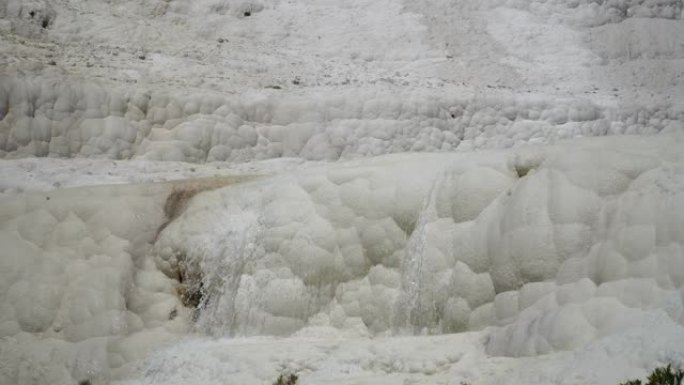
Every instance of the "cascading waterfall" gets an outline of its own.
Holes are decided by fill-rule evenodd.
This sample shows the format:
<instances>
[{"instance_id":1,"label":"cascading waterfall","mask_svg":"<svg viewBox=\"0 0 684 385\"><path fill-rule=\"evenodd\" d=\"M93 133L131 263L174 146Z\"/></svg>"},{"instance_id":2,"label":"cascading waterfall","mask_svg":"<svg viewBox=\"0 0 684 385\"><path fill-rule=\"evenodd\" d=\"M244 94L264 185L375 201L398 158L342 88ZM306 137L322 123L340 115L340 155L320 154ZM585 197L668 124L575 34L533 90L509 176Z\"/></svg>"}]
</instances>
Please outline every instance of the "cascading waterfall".
<instances>
[{"instance_id":1,"label":"cascading waterfall","mask_svg":"<svg viewBox=\"0 0 684 385\"><path fill-rule=\"evenodd\" d=\"M251 211L246 211L238 214L227 215L222 223L221 229L224 236L221 240L220 252L215 254L208 258L206 254L202 261L203 277L202 281L203 299L199 307L200 311L196 324L196 328L205 334L216 336L233 335L245 332L243 328L249 325L245 318L249 318L249 309L259 303L259 297L251 292L246 295L250 298L244 298L245 293L240 293L240 289L243 285L243 273L255 259L259 248L259 240L261 232L261 227L259 215Z\"/></svg>"},{"instance_id":2,"label":"cascading waterfall","mask_svg":"<svg viewBox=\"0 0 684 385\"><path fill-rule=\"evenodd\" d=\"M427 226L438 217L436 203L439 190L446 175L446 171L436 178L424 200L416 225L407 242L405 258L402 262L401 292L396 303L393 323L394 333L407 334L423 334L435 326L433 321L434 307L430 300L423 295L423 265L427 244Z\"/></svg>"}]
</instances>

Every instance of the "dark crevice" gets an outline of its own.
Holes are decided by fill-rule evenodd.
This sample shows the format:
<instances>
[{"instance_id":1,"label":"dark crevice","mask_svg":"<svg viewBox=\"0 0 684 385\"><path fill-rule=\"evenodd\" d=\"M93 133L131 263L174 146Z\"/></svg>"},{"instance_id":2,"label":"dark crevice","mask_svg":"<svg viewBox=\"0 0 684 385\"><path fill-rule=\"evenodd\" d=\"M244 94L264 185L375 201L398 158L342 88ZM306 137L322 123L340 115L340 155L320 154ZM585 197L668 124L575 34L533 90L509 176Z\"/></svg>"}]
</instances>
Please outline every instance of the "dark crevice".
<instances>
[{"instance_id":1,"label":"dark crevice","mask_svg":"<svg viewBox=\"0 0 684 385\"><path fill-rule=\"evenodd\" d=\"M518 164L516 165L515 166L515 170L518 177L521 178L525 177L533 168L526 165L522 165Z\"/></svg>"}]
</instances>

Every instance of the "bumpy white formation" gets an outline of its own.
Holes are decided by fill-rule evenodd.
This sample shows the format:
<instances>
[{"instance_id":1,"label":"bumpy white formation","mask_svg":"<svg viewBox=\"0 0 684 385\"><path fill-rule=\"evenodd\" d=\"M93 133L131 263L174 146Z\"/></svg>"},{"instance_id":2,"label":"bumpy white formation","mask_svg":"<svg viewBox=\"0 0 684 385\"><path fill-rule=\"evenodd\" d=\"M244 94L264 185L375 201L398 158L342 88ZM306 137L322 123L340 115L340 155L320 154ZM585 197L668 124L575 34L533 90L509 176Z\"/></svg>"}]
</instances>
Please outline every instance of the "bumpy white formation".
<instances>
[{"instance_id":1,"label":"bumpy white formation","mask_svg":"<svg viewBox=\"0 0 684 385\"><path fill-rule=\"evenodd\" d=\"M110 371L140 357L153 345L170 338L171 333L186 330L185 322L169 317L169 312L178 302L173 283L156 269L144 252L164 218L162 206L171 186L150 185L59 190L45 194L26 195L20 198L3 202L0 206L0 236L2 247L0 262L0 342L0 384L72 384L87 380L105 383L110 376ZM179 306L176 311L181 316L185 310Z\"/></svg>"},{"instance_id":2,"label":"bumpy white formation","mask_svg":"<svg viewBox=\"0 0 684 385\"><path fill-rule=\"evenodd\" d=\"M358 90L349 95L323 96L319 99L262 95L228 98L216 96L172 97L162 93L108 92L93 84L64 83L56 79L25 79L3 78L0 82L0 153L6 157L31 156L104 156L114 159L136 158L195 162L216 161L243 161L281 157L299 157L310 160L328 160L402 152L445 151L510 147L529 142L547 142L579 136L599 136L615 134L654 134L666 129L677 129L684 121L684 105L680 104L614 109L602 108L588 101L557 100L551 101L534 98L461 99L418 92L394 95L388 93Z\"/></svg>"},{"instance_id":3,"label":"bumpy white formation","mask_svg":"<svg viewBox=\"0 0 684 385\"><path fill-rule=\"evenodd\" d=\"M0 292L0 384L105 384L132 374L151 384L271 383L284 368L298 370L304 383L416 383L613 384L662 362L683 362L684 326L684 44L682 0L360 0L356 1L166 0L0 0ZM22 191L92 183L150 181L157 172L167 177L215 177L186 183L67 189L37 193ZM282 340L264 338L206 341L203 336L291 336ZM230 168L262 174L245 182L226 175ZM153 356L147 353L176 338L189 336ZM63 157L58 167L43 159L5 160L30 157ZM532 359L491 359L491 355L539 357ZM588 361L615 363L598 371ZM291 158L252 165L252 160Z\"/></svg>"},{"instance_id":4,"label":"bumpy white formation","mask_svg":"<svg viewBox=\"0 0 684 385\"><path fill-rule=\"evenodd\" d=\"M0 332L3 339L0 362L10 370L0 372L2 383L45 383L42 379L106 381L157 344L191 327L208 334L384 335L390 333L443 333L492 327L487 348L490 354L533 355L572 348L643 322L653 311L680 324L684 322L682 301L683 269L684 158L680 150L684 140L681 132L642 138L634 137L581 139L550 147L529 147L513 150L457 154L402 154L338 163L242 183L216 180L188 185L129 186L62 190L5 200L0 207L3 243Z\"/></svg>"},{"instance_id":5,"label":"bumpy white formation","mask_svg":"<svg viewBox=\"0 0 684 385\"><path fill-rule=\"evenodd\" d=\"M492 325L506 326L494 332L488 346L493 354L531 355L572 348L640 320L633 313L661 308L678 322L684 321L681 294L684 239L678 229L683 222L682 133L647 139L586 140L542 152L538 150L460 155L400 155L335 166L203 193L195 198L181 216L164 229L155 245L158 265L170 278L182 274L201 281L204 295L199 324L204 331L219 334L289 334L306 327L322 326L373 334L401 331L441 333L477 329Z\"/></svg>"}]
</instances>

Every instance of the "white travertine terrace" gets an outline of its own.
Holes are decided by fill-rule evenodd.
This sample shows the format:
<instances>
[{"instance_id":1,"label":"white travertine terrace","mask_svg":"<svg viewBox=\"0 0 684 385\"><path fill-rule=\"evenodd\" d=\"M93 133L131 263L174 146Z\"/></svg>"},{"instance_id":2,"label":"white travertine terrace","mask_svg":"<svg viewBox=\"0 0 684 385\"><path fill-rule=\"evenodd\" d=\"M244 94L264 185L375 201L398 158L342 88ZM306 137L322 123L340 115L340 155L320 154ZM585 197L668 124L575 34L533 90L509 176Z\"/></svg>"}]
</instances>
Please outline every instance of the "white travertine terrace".
<instances>
[{"instance_id":1,"label":"white travertine terrace","mask_svg":"<svg viewBox=\"0 0 684 385\"><path fill-rule=\"evenodd\" d=\"M320 166L311 169L234 184L209 183L208 187L152 185L71 189L19 197L2 202L3 264L2 334L14 341L2 359L21 358L25 366L36 368L47 362L34 348L49 349L62 358L50 361L49 376L96 376L78 371L81 361L96 362L102 376L138 357L140 346L152 346L190 328L213 335L287 335L310 328L335 329L356 335L385 335L389 333L449 333L493 327L486 351L496 355L534 355L576 348L591 340L623 330L653 312L664 312L676 323L684 322L681 299L684 196L682 192L682 134L662 134L648 139L633 137L576 140L549 147L534 146L513 150L457 154L401 154ZM197 316L178 298L179 287L203 292ZM19 368L2 373L9 383L25 374Z\"/></svg>"},{"instance_id":2,"label":"white travertine terrace","mask_svg":"<svg viewBox=\"0 0 684 385\"><path fill-rule=\"evenodd\" d=\"M136 92L126 93L110 92L93 84L64 83L55 79L16 79L0 78L0 155L7 157L43 156L76 157L107 157L111 159L143 159L200 163L216 161L240 162L281 157L295 157L311 160L330 160L404 152L442 152L511 147L530 142L542 143L581 136L598 136L622 134L645 135L681 128L684 120L684 103L612 108L602 107L587 100L551 99L528 97L456 98L421 92L398 94L370 91L360 94L326 96L315 99L279 96L259 97L227 97L200 95L175 98L163 93Z\"/></svg>"},{"instance_id":3,"label":"white travertine terrace","mask_svg":"<svg viewBox=\"0 0 684 385\"><path fill-rule=\"evenodd\" d=\"M302 384L618 384L663 364L684 365L684 44L684 7L681 0L358 0L354 1L166 0L0 0L0 385L272 384L280 373L298 372Z\"/></svg>"}]
</instances>

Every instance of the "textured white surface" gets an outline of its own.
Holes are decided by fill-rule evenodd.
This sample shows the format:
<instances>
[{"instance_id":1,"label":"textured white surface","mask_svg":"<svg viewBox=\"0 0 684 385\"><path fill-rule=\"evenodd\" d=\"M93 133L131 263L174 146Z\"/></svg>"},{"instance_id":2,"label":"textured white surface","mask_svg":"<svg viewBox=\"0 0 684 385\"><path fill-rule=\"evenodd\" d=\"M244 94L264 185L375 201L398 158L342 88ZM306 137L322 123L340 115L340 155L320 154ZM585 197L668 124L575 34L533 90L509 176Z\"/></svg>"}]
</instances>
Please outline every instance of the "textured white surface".
<instances>
[{"instance_id":1,"label":"textured white surface","mask_svg":"<svg viewBox=\"0 0 684 385\"><path fill-rule=\"evenodd\" d=\"M398 383L429 384L449 384L472 383L492 385L501 384L555 384L568 385L591 384L618 384L628 379L643 377L659 362L669 361L680 362L684 359L681 346L684 341L683 328L665 317L655 315L620 334L595 341L572 352L565 352L530 358L491 358L482 349L482 336L478 333L464 333L430 337L405 337L379 338L368 340L313 337L230 339L209 340L200 338L187 341L152 355L146 364L145 375L140 379L118 382L116 384L234 384L255 383L272 384L280 373L298 373L300 384L394 384ZM656 328L661 332L656 334L648 333Z\"/></svg>"},{"instance_id":2,"label":"textured white surface","mask_svg":"<svg viewBox=\"0 0 684 385\"><path fill-rule=\"evenodd\" d=\"M289 334L314 320L329 319L329 325L343 329L353 324L372 334L398 330L452 332L492 325L515 324L493 334L490 351L501 354L535 354L576 347L613 328L612 321L593 314L594 307L612 308L609 315L619 320L623 307L650 308L676 294L683 283L680 274L682 237L670 227L683 223L682 213L680 135L669 135L651 139L631 138L579 142L548 149L541 159L533 148L512 152L442 155L399 155L347 163L208 192L192 202L181 216L163 230L156 244L158 264L169 277L182 268L187 276L204 276L204 288L211 294L197 324L206 331L221 334ZM530 156L538 163L520 179L515 171L530 166ZM682 306L670 310L676 320ZM578 298L567 298L567 292L580 293ZM578 328L579 319L584 321L589 329Z\"/></svg>"},{"instance_id":3,"label":"textured white surface","mask_svg":"<svg viewBox=\"0 0 684 385\"><path fill-rule=\"evenodd\" d=\"M474 0L273 1L185 0L156 1L0 0L0 301L0 384L177 384L272 384L281 371L297 371L302 384L416 383L421 384L612 384L644 375L657 364L684 364L684 154L684 59L681 0L560 1Z\"/></svg>"},{"instance_id":4,"label":"textured white surface","mask_svg":"<svg viewBox=\"0 0 684 385\"><path fill-rule=\"evenodd\" d=\"M2 337L0 383L70 383L88 378L106 378L110 367L115 368L144 351L118 345L117 337L134 335L144 329L152 331L149 336L159 335L159 339L168 338L166 329L179 329L178 322L168 322L168 313L161 316L155 305L177 302L173 284L144 259L142 251L154 237L158 224L163 218L161 195L168 194L169 186L141 186L137 187L112 187L77 190L59 190L44 194L27 195L3 201L0 216L2 246L0 333Z\"/></svg>"},{"instance_id":5,"label":"textured white surface","mask_svg":"<svg viewBox=\"0 0 684 385\"><path fill-rule=\"evenodd\" d=\"M586 100L548 99L527 96L487 98L465 98L418 90L386 92L363 89L315 97L265 95L232 97L200 95L173 98L163 93L111 93L93 84L77 84L41 78L29 79L1 78L0 82L2 114L0 125L0 155L7 157L38 156L132 158L199 163L217 161L241 162L281 157L295 157L311 160L330 160L404 152L429 152L511 147L530 142L548 142L580 136L599 136L619 134L651 134L681 128L684 120L684 104L605 108Z\"/></svg>"},{"instance_id":6,"label":"textured white surface","mask_svg":"<svg viewBox=\"0 0 684 385\"><path fill-rule=\"evenodd\" d=\"M526 356L582 349L593 341L638 331L655 318L679 331L684 318L682 294L684 254L681 227L684 220L682 133L645 138L631 137L576 140L554 146L534 146L516 150L455 154L402 154L317 166L230 185L216 178L205 183L68 189L9 198L2 202L3 270L2 331L4 340L1 358L9 370L2 372L4 382L42 383L44 376L55 381L116 378L130 371L147 350L189 331L218 336L269 335L340 338L487 330L468 345L483 355ZM197 315L181 304L177 291L200 288L204 294ZM194 192L171 213L169 193ZM186 372L166 372L144 379L165 382L164 376L195 375L193 366ZM454 370L453 364L442 363L439 372ZM647 354L640 365L651 365ZM403 354L416 355L406 346ZM558 353L562 363L569 356Z\"/></svg>"}]
</instances>

